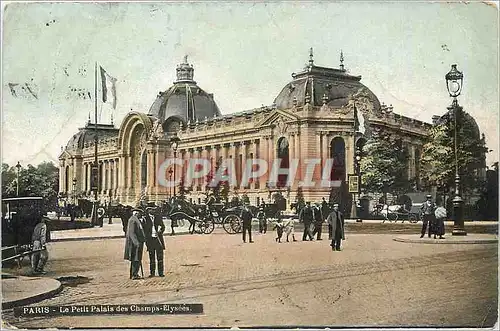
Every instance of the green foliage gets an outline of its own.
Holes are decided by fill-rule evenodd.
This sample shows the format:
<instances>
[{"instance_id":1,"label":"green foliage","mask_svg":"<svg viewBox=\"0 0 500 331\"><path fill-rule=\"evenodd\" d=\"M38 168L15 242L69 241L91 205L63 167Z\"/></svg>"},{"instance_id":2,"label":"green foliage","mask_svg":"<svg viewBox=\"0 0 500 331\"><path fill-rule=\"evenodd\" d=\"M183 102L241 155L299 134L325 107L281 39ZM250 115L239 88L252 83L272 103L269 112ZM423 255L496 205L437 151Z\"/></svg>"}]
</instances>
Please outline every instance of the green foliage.
<instances>
[{"instance_id":1,"label":"green foliage","mask_svg":"<svg viewBox=\"0 0 500 331\"><path fill-rule=\"evenodd\" d=\"M59 184L59 169L51 162L44 162L35 167L30 164L26 167L21 167L19 173L19 196L39 196L43 197L48 205L55 206L57 202L57 195ZM12 167L4 163L2 165L2 197L15 197L17 193L17 168L14 166Z\"/></svg>"},{"instance_id":2,"label":"green foliage","mask_svg":"<svg viewBox=\"0 0 500 331\"><path fill-rule=\"evenodd\" d=\"M369 192L382 192L385 190L393 194L398 195L403 194L409 191L411 186L407 176L407 162L409 154L408 150L404 145L400 137L386 133L374 133L374 136L364 144L363 155L360 164L360 169L362 176L362 184L365 190Z\"/></svg>"},{"instance_id":3,"label":"green foliage","mask_svg":"<svg viewBox=\"0 0 500 331\"><path fill-rule=\"evenodd\" d=\"M304 205L305 207L305 200L302 187L300 185L297 190L296 200L298 205L299 211Z\"/></svg>"},{"instance_id":4,"label":"green foliage","mask_svg":"<svg viewBox=\"0 0 500 331\"><path fill-rule=\"evenodd\" d=\"M434 126L430 129L428 142L423 146L421 162L421 178L426 187L437 186L454 187L455 173L455 133L454 112L449 112L442 118L442 122L438 125ZM484 135L480 135L477 126L472 118L460 108L458 108L457 117L457 156L462 194L466 195L471 193L475 190L481 189L484 184L484 179L478 175L478 169L485 169L485 156L488 151L486 144Z\"/></svg>"}]
</instances>

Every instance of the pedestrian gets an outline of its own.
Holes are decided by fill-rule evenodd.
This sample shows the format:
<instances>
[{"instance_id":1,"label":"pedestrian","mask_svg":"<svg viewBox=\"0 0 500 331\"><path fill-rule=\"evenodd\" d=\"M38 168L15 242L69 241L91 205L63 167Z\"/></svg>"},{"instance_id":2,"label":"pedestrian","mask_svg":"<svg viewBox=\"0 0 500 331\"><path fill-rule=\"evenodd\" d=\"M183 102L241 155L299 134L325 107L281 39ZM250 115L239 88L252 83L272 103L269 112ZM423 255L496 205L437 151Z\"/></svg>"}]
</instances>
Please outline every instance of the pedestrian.
<instances>
[{"instance_id":1,"label":"pedestrian","mask_svg":"<svg viewBox=\"0 0 500 331\"><path fill-rule=\"evenodd\" d=\"M445 227L444 222L447 216L447 212L445 207L441 205L436 208L435 213L434 215L436 220L435 223L434 235L434 239L436 239L436 235L439 236L439 239L444 239L445 229Z\"/></svg>"},{"instance_id":2,"label":"pedestrian","mask_svg":"<svg viewBox=\"0 0 500 331\"><path fill-rule=\"evenodd\" d=\"M328 216L327 220L332 230L332 240L330 245L332 250L339 251L341 250L341 240L345 240L344 227L344 219L343 214L339 211L338 204L334 204L332 212Z\"/></svg>"},{"instance_id":3,"label":"pedestrian","mask_svg":"<svg viewBox=\"0 0 500 331\"><path fill-rule=\"evenodd\" d=\"M303 208L302 209L299 215L299 221L303 223L304 227L303 238L302 236L302 241L307 241L307 237L309 237L309 240L313 241L313 236L311 233L311 223L312 225L314 219L313 210L310 202L307 202L305 207Z\"/></svg>"},{"instance_id":4,"label":"pedestrian","mask_svg":"<svg viewBox=\"0 0 500 331\"><path fill-rule=\"evenodd\" d=\"M142 210L137 208L132 209L132 215L128 222L126 236L125 248L124 255L124 259L131 261L130 270L130 278L134 280L143 278L139 276L139 269L142 269L142 261L143 245L145 241L145 236L142 223L139 218L141 217Z\"/></svg>"},{"instance_id":5,"label":"pedestrian","mask_svg":"<svg viewBox=\"0 0 500 331\"><path fill-rule=\"evenodd\" d=\"M316 203L318 204L312 206L313 210L313 227L314 229L312 234L313 238L317 233L317 240L321 240L322 226L323 221L324 221L319 203Z\"/></svg>"},{"instance_id":6,"label":"pedestrian","mask_svg":"<svg viewBox=\"0 0 500 331\"><path fill-rule=\"evenodd\" d=\"M128 221L132 215L132 207L127 205L128 206L124 206L120 204L118 207L119 212L120 214L120 218L122 222L122 227L124 234L126 234L128 225Z\"/></svg>"},{"instance_id":7,"label":"pedestrian","mask_svg":"<svg viewBox=\"0 0 500 331\"><path fill-rule=\"evenodd\" d=\"M434 202L432 200L432 194L431 196L430 194L426 196L426 201L422 204L421 208L421 212L423 216L423 223L421 231L421 235L420 238L423 238L426 232L428 226L428 237L431 238L431 234L433 233L433 228L435 224L435 215L434 215L436 207Z\"/></svg>"},{"instance_id":8,"label":"pedestrian","mask_svg":"<svg viewBox=\"0 0 500 331\"><path fill-rule=\"evenodd\" d=\"M263 206L260 206L257 215L257 217L259 221L259 233L264 233L264 235L267 231L267 220Z\"/></svg>"},{"instance_id":9,"label":"pedestrian","mask_svg":"<svg viewBox=\"0 0 500 331\"><path fill-rule=\"evenodd\" d=\"M145 221L144 226L144 230L146 245L149 255L150 274L149 277L155 277L156 266L157 264L158 276L160 277L164 277L164 255L165 245L163 235L165 228L159 208L154 208L148 207L144 216Z\"/></svg>"},{"instance_id":10,"label":"pedestrian","mask_svg":"<svg viewBox=\"0 0 500 331\"><path fill-rule=\"evenodd\" d=\"M251 231L251 224L253 216L247 204L245 203L242 208L240 215L241 218L243 223L243 242L246 243L246 232L248 232L249 240L250 243L253 243Z\"/></svg>"},{"instance_id":11,"label":"pedestrian","mask_svg":"<svg viewBox=\"0 0 500 331\"><path fill-rule=\"evenodd\" d=\"M46 246L48 233L46 221L49 219L45 216L39 219L33 231L32 235L33 253L31 257L31 262L32 270L33 274L45 274L44 268L49 256L47 250Z\"/></svg>"}]
</instances>

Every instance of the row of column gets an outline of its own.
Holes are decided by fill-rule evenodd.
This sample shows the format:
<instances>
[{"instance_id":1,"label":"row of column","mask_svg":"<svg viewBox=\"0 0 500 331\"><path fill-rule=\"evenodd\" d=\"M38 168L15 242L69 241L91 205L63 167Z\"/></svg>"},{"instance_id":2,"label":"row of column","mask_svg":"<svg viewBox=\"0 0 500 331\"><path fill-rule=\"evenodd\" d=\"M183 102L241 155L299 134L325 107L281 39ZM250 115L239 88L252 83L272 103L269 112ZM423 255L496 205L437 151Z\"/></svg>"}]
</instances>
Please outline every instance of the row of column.
<instances>
[{"instance_id":1,"label":"row of column","mask_svg":"<svg viewBox=\"0 0 500 331\"><path fill-rule=\"evenodd\" d=\"M99 161L99 183L100 193L104 194L108 191L117 189L119 185L119 158L112 158L114 159L103 160ZM83 169L80 182L79 187L86 192L91 191L91 184L92 166L93 162L87 162L83 164Z\"/></svg>"}]
</instances>

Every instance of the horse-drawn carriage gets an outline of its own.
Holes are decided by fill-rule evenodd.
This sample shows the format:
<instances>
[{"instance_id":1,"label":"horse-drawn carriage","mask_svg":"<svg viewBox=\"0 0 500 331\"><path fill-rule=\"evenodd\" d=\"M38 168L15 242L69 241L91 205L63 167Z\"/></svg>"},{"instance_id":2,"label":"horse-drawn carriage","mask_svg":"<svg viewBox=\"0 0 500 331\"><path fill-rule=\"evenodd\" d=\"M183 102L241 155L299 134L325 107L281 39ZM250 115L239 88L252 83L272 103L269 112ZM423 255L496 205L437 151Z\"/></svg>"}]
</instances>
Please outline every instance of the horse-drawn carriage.
<instances>
[{"instance_id":1,"label":"horse-drawn carriage","mask_svg":"<svg viewBox=\"0 0 500 331\"><path fill-rule=\"evenodd\" d=\"M191 233L195 232L199 233L208 234L212 233L215 229L215 225L221 225L227 233L232 234L241 232L242 227L239 215L241 210L240 206L228 208L223 204L218 203L202 204L195 205L182 198L174 197L169 200L164 202L162 206L162 213L178 224L186 220L190 222L190 229Z\"/></svg>"},{"instance_id":2,"label":"horse-drawn carriage","mask_svg":"<svg viewBox=\"0 0 500 331\"><path fill-rule=\"evenodd\" d=\"M2 199L2 263L21 258L32 253L32 238L33 230L38 222L46 213L46 206L42 197L20 197L12 198ZM50 240L50 224L47 224L47 239Z\"/></svg>"}]
</instances>

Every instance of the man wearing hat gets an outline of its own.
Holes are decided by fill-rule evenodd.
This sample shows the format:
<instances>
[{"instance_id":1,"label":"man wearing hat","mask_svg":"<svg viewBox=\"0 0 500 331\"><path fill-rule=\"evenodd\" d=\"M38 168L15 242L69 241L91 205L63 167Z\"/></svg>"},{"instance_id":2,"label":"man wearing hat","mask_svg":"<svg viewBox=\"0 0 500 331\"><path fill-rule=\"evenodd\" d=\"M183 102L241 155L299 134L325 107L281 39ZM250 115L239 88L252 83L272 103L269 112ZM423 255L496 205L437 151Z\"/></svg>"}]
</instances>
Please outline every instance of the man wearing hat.
<instances>
[{"instance_id":1,"label":"man wearing hat","mask_svg":"<svg viewBox=\"0 0 500 331\"><path fill-rule=\"evenodd\" d=\"M422 204L421 208L421 212L423 216L423 222L420 239L421 238L423 238L426 232L427 227L429 226L428 235L429 239L430 238L433 231L433 229L435 221L435 215L434 217L436 206L435 204L432 200L432 194L431 196L430 194L426 196L426 201Z\"/></svg>"},{"instance_id":2,"label":"man wearing hat","mask_svg":"<svg viewBox=\"0 0 500 331\"><path fill-rule=\"evenodd\" d=\"M253 243L251 231L251 224L253 216L247 204L248 203L245 203L241 211L240 216L243 222L243 242L246 243L246 232L248 232L249 236L249 243Z\"/></svg>"},{"instance_id":3,"label":"man wearing hat","mask_svg":"<svg viewBox=\"0 0 500 331\"><path fill-rule=\"evenodd\" d=\"M130 272L130 278L135 280L141 278L138 273L142 265L142 261L143 245L145 241L145 236L143 228L140 219L143 210L136 208L132 209L132 210L132 215L129 220L127 226L125 248L124 255L124 259L131 261Z\"/></svg>"},{"instance_id":4,"label":"man wearing hat","mask_svg":"<svg viewBox=\"0 0 500 331\"><path fill-rule=\"evenodd\" d=\"M265 206L261 205L257 214L257 217L259 221L259 233L264 233L264 235L267 231L267 221L266 216L264 211L264 207Z\"/></svg>"},{"instance_id":5,"label":"man wearing hat","mask_svg":"<svg viewBox=\"0 0 500 331\"><path fill-rule=\"evenodd\" d=\"M35 274L45 274L44 268L49 256L46 247L48 233L46 221L49 219L44 215L37 223L33 231L32 236L33 251L35 251L32 255L31 260L33 272Z\"/></svg>"},{"instance_id":6,"label":"man wearing hat","mask_svg":"<svg viewBox=\"0 0 500 331\"><path fill-rule=\"evenodd\" d=\"M341 251L341 240L344 239L345 241L344 228L344 219L343 214L339 210L339 204L333 204L333 211L328 215L327 221L332 232L332 239L331 246L332 250Z\"/></svg>"},{"instance_id":7,"label":"man wearing hat","mask_svg":"<svg viewBox=\"0 0 500 331\"><path fill-rule=\"evenodd\" d=\"M144 230L146 245L149 255L150 273L149 277L155 277L156 263L155 259L157 260L158 270L158 274L160 277L164 277L164 272L163 251L165 247L163 236L165 228L159 208L147 207L145 215Z\"/></svg>"},{"instance_id":8,"label":"man wearing hat","mask_svg":"<svg viewBox=\"0 0 500 331\"><path fill-rule=\"evenodd\" d=\"M299 221L301 221L302 222L304 226L304 230L303 234L302 241L307 241L307 237L309 237L309 240L313 241L313 236L311 233L311 224L313 223L314 219L314 212L310 202L308 200L305 207L300 211L299 216Z\"/></svg>"}]
</instances>

